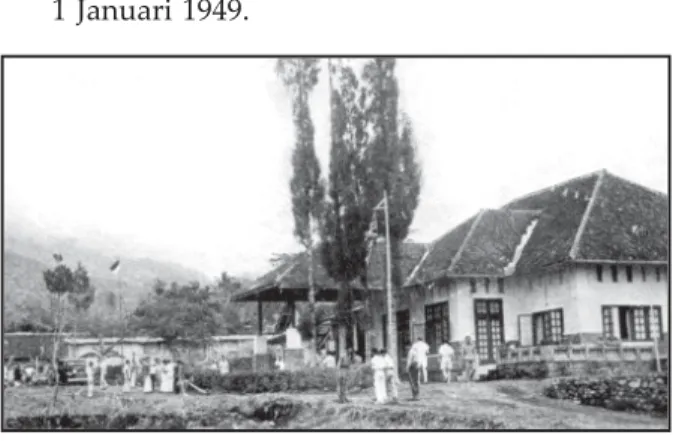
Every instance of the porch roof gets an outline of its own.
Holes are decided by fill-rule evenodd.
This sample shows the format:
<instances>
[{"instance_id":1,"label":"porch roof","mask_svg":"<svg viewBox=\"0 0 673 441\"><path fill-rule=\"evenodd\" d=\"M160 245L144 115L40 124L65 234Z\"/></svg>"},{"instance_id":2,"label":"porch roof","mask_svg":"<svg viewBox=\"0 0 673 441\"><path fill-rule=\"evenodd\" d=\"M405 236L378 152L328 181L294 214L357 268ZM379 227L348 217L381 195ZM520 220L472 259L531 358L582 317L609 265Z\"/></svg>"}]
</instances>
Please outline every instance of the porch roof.
<instances>
[{"instance_id":1,"label":"porch roof","mask_svg":"<svg viewBox=\"0 0 673 441\"><path fill-rule=\"evenodd\" d=\"M308 278L309 261L307 253L298 253L287 258L273 269L259 278L252 287L234 295L233 300L239 302L269 302L308 301L308 291L309 287ZM320 256L317 252L314 256L313 266L314 280L316 291L316 301L323 302L337 302L339 284L330 277L321 262ZM367 283L369 291L379 291L385 289L385 246L383 242L379 242L372 247L367 273ZM401 271L404 279L415 267L426 248L424 244L405 242L402 246ZM352 290L356 301L362 301L367 290L359 279L348 284Z\"/></svg>"}]
</instances>

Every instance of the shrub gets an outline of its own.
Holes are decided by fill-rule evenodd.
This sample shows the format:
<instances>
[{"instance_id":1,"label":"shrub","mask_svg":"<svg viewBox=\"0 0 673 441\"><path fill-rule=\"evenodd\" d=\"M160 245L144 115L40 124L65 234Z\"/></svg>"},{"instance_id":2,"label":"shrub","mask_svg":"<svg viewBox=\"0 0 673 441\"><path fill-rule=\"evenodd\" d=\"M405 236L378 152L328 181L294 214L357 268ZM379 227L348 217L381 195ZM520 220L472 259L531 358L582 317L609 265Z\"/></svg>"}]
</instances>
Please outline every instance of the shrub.
<instances>
[{"instance_id":1,"label":"shrub","mask_svg":"<svg viewBox=\"0 0 673 441\"><path fill-rule=\"evenodd\" d=\"M481 377L482 379L487 381L507 379L541 379L549 377L549 369L546 363L542 362L533 362L531 363L521 364L517 363L509 364L503 364L499 365L493 370L486 375Z\"/></svg>"},{"instance_id":2,"label":"shrub","mask_svg":"<svg viewBox=\"0 0 673 441\"><path fill-rule=\"evenodd\" d=\"M571 378L558 380L544 390L544 394L550 398L565 399L582 404L603 407L614 410L644 412L659 415L666 415L668 411L668 378L664 375L650 375L646 376L619 377L590 379L586 378Z\"/></svg>"},{"instance_id":3,"label":"shrub","mask_svg":"<svg viewBox=\"0 0 673 441\"><path fill-rule=\"evenodd\" d=\"M280 392L299 392L312 390L321 391L336 391L337 375L337 369L325 369L316 368L294 371L278 371L235 373L226 375L222 375L214 371L203 371L195 372L191 379L196 386L206 389L226 392L250 394L257 393ZM371 387L373 383L373 375L371 370L367 365L348 371L348 384L350 389L361 389Z\"/></svg>"}]
</instances>

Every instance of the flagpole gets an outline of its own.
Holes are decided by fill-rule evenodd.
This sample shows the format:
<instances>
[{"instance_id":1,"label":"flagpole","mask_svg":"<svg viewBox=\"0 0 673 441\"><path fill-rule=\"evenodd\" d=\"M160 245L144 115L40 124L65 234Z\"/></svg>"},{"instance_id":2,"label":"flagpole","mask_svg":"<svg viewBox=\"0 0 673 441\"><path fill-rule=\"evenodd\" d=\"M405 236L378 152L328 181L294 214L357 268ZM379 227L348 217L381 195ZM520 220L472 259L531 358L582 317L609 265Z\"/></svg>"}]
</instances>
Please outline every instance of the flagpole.
<instances>
[{"instance_id":1,"label":"flagpole","mask_svg":"<svg viewBox=\"0 0 673 441\"><path fill-rule=\"evenodd\" d=\"M393 341L395 331L393 325L395 321L393 316L394 312L393 307L392 291L391 252L390 236L389 213L389 208L387 192L384 189L384 208L385 224L386 246L386 276L387 296L386 294L388 316L387 325L388 329L387 330L389 338L388 347L389 345L388 351L390 354L391 349L396 351L396 348L392 348L390 346ZM397 354L395 353L390 355L394 363L394 372L397 372Z\"/></svg>"}]
</instances>

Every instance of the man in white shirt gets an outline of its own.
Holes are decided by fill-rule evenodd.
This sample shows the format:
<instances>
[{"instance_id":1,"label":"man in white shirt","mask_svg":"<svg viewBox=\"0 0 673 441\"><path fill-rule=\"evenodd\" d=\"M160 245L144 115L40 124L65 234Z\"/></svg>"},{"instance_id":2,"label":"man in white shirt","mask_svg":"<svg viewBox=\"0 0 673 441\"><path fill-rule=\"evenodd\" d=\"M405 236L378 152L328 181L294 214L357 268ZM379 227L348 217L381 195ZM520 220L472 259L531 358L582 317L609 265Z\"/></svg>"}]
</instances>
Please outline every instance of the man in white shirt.
<instances>
[{"instance_id":1,"label":"man in white shirt","mask_svg":"<svg viewBox=\"0 0 673 441\"><path fill-rule=\"evenodd\" d=\"M87 397L89 398L93 397L95 370L94 364L92 360L87 360L85 368L86 375L87 381Z\"/></svg>"},{"instance_id":2,"label":"man in white shirt","mask_svg":"<svg viewBox=\"0 0 673 441\"><path fill-rule=\"evenodd\" d=\"M417 357L416 357L418 364L419 373L422 377L422 382L427 384L427 368L428 356L430 347L428 345L423 339L422 337L418 337L417 341L413 344L411 350L415 352Z\"/></svg>"},{"instance_id":3,"label":"man in white shirt","mask_svg":"<svg viewBox=\"0 0 673 441\"><path fill-rule=\"evenodd\" d=\"M386 382L386 393L388 398L394 403L398 401L398 378L397 373L395 369L395 364L393 359L386 349L383 349L382 352L384 364L384 370Z\"/></svg>"},{"instance_id":4,"label":"man in white shirt","mask_svg":"<svg viewBox=\"0 0 673 441\"><path fill-rule=\"evenodd\" d=\"M374 390L377 404L384 404L387 398L386 387L385 366L386 364L380 350L374 348L371 360L371 366L374 376Z\"/></svg>"},{"instance_id":5,"label":"man in white shirt","mask_svg":"<svg viewBox=\"0 0 673 441\"><path fill-rule=\"evenodd\" d=\"M453 364L452 360L454 356L454 351L450 344L449 344L447 340L444 340L438 351L440 356L440 364L443 375L446 382L449 383L451 382L451 372Z\"/></svg>"}]
</instances>

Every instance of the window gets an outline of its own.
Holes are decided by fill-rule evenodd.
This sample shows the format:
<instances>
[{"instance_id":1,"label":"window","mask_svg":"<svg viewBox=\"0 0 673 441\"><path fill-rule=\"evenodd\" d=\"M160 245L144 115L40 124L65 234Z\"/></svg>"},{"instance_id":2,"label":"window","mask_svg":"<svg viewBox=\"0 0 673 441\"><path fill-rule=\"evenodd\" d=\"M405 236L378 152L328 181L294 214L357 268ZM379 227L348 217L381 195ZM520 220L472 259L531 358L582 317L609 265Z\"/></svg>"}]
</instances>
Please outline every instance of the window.
<instances>
[{"instance_id":1,"label":"window","mask_svg":"<svg viewBox=\"0 0 673 441\"><path fill-rule=\"evenodd\" d=\"M425 326L426 342L430 347L431 352L436 352L444 339L449 340L449 319L448 302L436 303L438 304L428 305L425 308Z\"/></svg>"},{"instance_id":2,"label":"window","mask_svg":"<svg viewBox=\"0 0 673 441\"><path fill-rule=\"evenodd\" d=\"M627 282L631 283L633 280L633 267L631 266L626 266L626 274Z\"/></svg>"},{"instance_id":3,"label":"window","mask_svg":"<svg viewBox=\"0 0 673 441\"><path fill-rule=\"evenodd\" d=\"M388 347L387 346L387 331L388 333L387 326L387 314L383 314L385 315L382 315L382 343L384 348Z\"/></svg>"},{"instance_id":4,"label":"window","mask_svg":"<svg viewBox=\"0 0 673 441\"><path fill-rule=\"evenodd\" d=\"M645 282L646 280L646 268L645 266L641 266L642 281Z\"/></svg>"},{"instance_id":5,"label":"window","mask_svg":"<svg viewBox=\"0 0 673 441\"><path fill-rule=\"evenodd\" d=\"M533 336L534 344L537 345L545 343L556 343L560 342L563 336L563 310L560 308L552 310L534 313L533 316Z\"/></svg>"},{"instance_id":6,"label":"window","mask_svg":"<svg viewBox=\"0 0 673 441\"><path fill-rule=\"evenodd\" d=\"M654 306L653 310L650 306L602 306L603 326L603 335L606 337L611 337L629 341L640 341L651 340L654 338L660 339L662 334L661 323L661 306Z\"/></svg>"},{"instance_id":7,"label":"window","mask_svg":"<svg viewBox=\"0 0 673 441\"><path fill-rule=\"evenodd\" d=\"M486 278L485 280L484 278L484 282L485 292L488 293L489 293L490 287L490 279Z\"/></svg>"},{"instance_id":8,"label":"window","mask_svg":"<svg viewBox=\"0 0 673 441\"><path fill-rule=\"evenodd\" d=\"M504 293L505 291L504 280L503 278L499 278L497 279L498 291L500 293Z\"/></svg>"},{"instance_id":9,"label":"window","mask_svg":"<svg viewBox=\"0 0 673 441\"><path fill-rule=\"evenodd\" d=\"M612 312L612 308L603 306L602 309L603 336L607 338L615 336L614 331L614 325Z\"/></svg>"},{"instance_id":10,"label":"window","mask_svg":"<svg viewBox=\"0 0 673 441\"><path fill-rule=\"evenodd\" d=\"M597 265L596 268L596 272L597 280L600 282L604 281L603 280L603 269L602 265Z\"/></svg>"},{"instance_id":11,"label":"window","mask_svg":"<svg viewBox=\"0 0 673 441\"><path fill-rule=\"evenodd\" d=\"M617 282L618 280L618 267L615 265L610 265L612 277L613 282Z\"/></svg>"},{"instance_id":12,"label":"window","mask_svg":"<svg viewBox=\"0 0 673 441\"><path fill-rule=\"evenodd\" d=\"M477 291L477 284L475 279L470 279L469 284L470 282L470 292L472 293L476 293Z\"/></svg>"},{"instance_id":13,"label":"window","mask_svg":"<svg viewBox=\"0 0 673 441\"><path fill-rule=\"evenodd\" d=\"M410 320L410 315L409 310L404 310L396 312L397 324L397 342L398 348L399 358L403 358L408 351L411 345Z\"/></svg>"},{"instance_id":14,"label":"window","mask_svg":"<svg viewBox=\"0 0 673 441\"><path fill-rule=\"evenodd\" d=\"M655 268L655 274L657 283L658 282L660 282L661 277L661 273L660 268Z\"/></svg>"}]
</instances>

